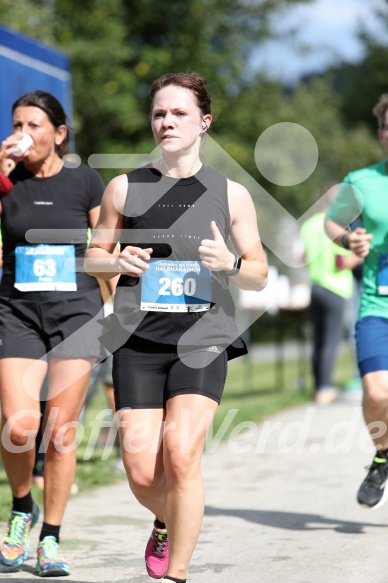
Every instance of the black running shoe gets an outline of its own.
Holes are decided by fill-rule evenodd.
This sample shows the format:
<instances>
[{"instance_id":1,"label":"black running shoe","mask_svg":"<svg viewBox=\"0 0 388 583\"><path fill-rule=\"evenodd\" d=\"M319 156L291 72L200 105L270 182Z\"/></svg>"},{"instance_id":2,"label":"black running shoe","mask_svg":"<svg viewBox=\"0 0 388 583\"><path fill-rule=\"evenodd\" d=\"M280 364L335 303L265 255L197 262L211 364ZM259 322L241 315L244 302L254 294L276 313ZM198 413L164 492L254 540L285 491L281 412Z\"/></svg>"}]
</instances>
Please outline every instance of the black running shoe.
<instances>
[{"instance_id":1,"label":"black running shoe","mask_svg":"<svg viewBox=\"0 0 388 583\"><path fill-rule=\"evenodd\" d=\"M388 499L388 488L385 487L388 477L388 459L385 459L375 456L365 479L360 486L357 497L358 503L367 508L377 508L383 504Z\"/></svg>"}]
</instances>

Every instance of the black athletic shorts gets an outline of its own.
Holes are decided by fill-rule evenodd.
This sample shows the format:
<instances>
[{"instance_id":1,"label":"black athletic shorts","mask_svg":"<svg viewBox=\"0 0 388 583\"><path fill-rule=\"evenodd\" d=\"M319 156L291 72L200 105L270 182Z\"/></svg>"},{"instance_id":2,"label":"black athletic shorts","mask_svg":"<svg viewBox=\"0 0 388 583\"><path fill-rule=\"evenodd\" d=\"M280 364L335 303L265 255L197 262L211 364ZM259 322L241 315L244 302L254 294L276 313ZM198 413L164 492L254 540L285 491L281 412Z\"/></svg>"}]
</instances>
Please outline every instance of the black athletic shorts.
<instances>
[{"instance_id":1,"label":"black athletic shorts","mask_svg":"<svg viewBox=\"0 0 388 583\"><path fill-rule=\"evenodd\" d=\"M74 296L64 299L39 302L12 298L0 297L0 358L24 358L39 359L49 352L51 357L68 358L99 358L103 353L98 337L101 333L101 326L96 321L102 317L102 300L99 288L83 294Z\"/></svg>"},{"instance_id":2,"label":"black athletic shorts","mask_svg":"<svg viewBox=\"0 0 388 583\"><path fill-rule=\"evenodd\" d=\"M215 346L205 348L188 350L183 356L178 354L175 346L161 344L145 340L132 336L127 343L115 352L113 356L113 380L116 410L127 408L141 409L156 408L164 408L168 399L181 394L196 394L208 397L219 403L221 399L226 379L227 369L227 354L225 350L214 358L219 349Z\"/></svg>"}]
</instances>

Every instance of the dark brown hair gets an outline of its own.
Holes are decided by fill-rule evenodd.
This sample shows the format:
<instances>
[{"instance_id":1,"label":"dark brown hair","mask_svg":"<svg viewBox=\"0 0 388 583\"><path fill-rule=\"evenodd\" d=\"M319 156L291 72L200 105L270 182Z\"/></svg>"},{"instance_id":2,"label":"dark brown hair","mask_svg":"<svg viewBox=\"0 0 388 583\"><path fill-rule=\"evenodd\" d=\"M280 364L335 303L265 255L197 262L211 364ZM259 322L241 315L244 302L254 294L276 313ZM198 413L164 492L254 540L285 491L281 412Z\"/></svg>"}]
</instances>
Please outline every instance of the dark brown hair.
<instances>
[{"instance_id":1,"label":"dark brown hair","mask_svg":"<svg viewBox=\"0 0 388 583\"><path fill-rule=\"evenodd\" d=\"M194 71L190 73L166 73L152 83L150 93L151 103L153 103L156 93L163 88L167 86L172 85L190 90L194 95L196 103L202 114L203 115L212 114L212 100L207 87L207 81Z\"/></svg>"},{"instance_id":2,"label":"dark brown hair","mask_svg":"<svg viewBox=\"0 0 388 583\"><path fill-rule=\"evenodd\" d=\"M45 112L54 128L58 129L61 125L65 125L67 128L67 133L65 138L61 144L55 146L57 154L62 158L67 151L70 137L70 128L67 123L67 119L66 114L60 102L51 94L40 90L37 90L26 94L17 99L12 106L12 114L14 114L15 109L19 107L37 107Z\"/></svg>"}]
</instances>

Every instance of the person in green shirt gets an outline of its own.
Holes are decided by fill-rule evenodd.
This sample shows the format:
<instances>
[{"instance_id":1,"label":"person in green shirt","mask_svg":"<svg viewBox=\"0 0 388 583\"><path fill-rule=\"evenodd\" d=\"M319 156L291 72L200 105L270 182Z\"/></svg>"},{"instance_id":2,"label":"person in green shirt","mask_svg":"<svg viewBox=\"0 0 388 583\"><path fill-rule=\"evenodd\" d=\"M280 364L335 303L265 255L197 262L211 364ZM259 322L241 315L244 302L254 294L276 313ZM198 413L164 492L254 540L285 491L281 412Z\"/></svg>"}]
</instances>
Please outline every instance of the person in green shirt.
<instances>
[{"instance_id":1,"label":"person in green shirt","mask_svg":"<svg viewBox=\"0 0 388 583\"><path fill-rule=\"evenodd\" d=\"M333 373L339 346L343 333L343 323L347 300L351 298L353 291L353 276L351 270L362 260L347 250L338 248L327 236L324 229L325 211L337 191L333 188L328 191L327 196L320 198L320 211L312 216L304 222L301 228L300 235L304 250L304 257L307 267L311 283L311 295L310 308L313 332L312 370L314 379L315 401L320 404L328 404L336 398L338 393L333 384Z\"/></svg>"},{"instance_id":2,"label":"person in green shirt","mask_svg":"<svg viewBox=\"0 0 388 583\"><path fill-rule=\"evenodd\" d=\"M328 236L338 245L351 250L364 260L363 275L363 288L360 299L359 316L356 326L356 343L358 364L363 386L363 410L364 418L376 448L376 453L367 474L358 491L357 500L363 507L376 508L384 503L388 496L388 488L385 487L388 475L388 276L388 184L387 166L388 146L388 93L382 95L373 110L378 122L378 136L384 151L385 159L372 166L351 172L347 175L337 196L328 210L325 225ZM350 232L348 226L359 214L362 226Z\"/></svg>"}]
</instances>

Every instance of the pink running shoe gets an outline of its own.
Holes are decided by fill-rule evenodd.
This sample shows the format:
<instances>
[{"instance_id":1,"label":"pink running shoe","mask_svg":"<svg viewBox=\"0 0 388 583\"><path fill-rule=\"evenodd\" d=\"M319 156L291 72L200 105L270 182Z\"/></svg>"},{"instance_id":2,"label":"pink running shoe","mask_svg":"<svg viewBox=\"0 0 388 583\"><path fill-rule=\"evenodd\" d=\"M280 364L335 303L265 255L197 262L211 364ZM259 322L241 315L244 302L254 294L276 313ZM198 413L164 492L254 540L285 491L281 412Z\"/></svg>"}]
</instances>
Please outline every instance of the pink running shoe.
<instances>
[{"instance_id":1,"label":"pink running shoe","mask_svg":"<svg viewBox=\"0 0 388 583\"><path fill-rule=\"evenodd\" d=\"M150 577L157 579L161 579L166 575L168 567L168 545L167 530L157 528L154 521L154 527L150 538L146 546L145 555L146 568Z\"/></svg>"}]
</instances>

